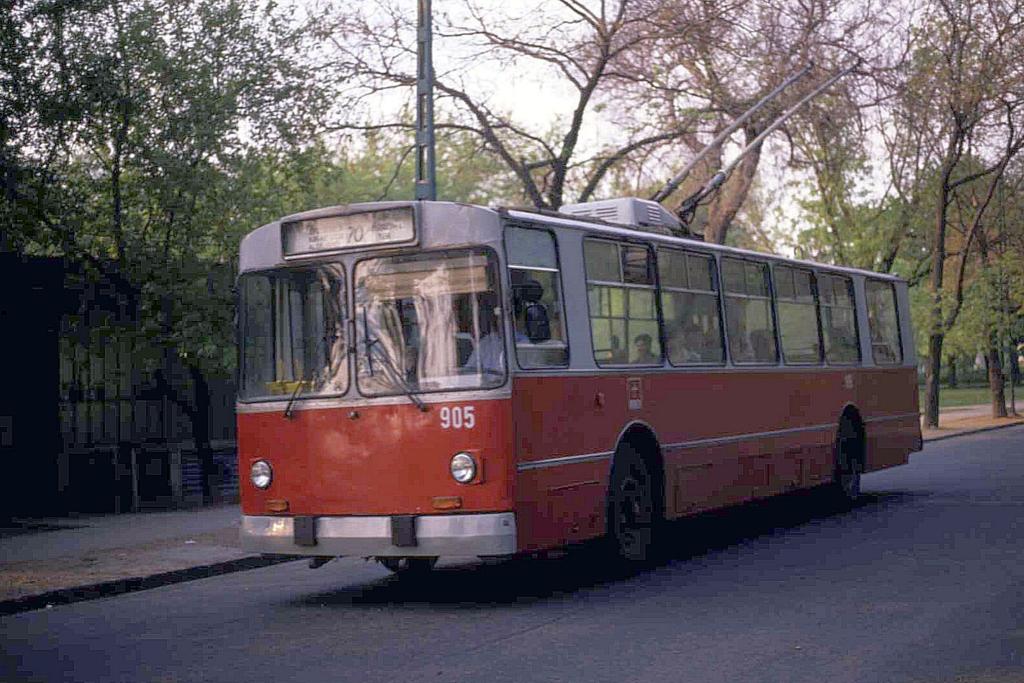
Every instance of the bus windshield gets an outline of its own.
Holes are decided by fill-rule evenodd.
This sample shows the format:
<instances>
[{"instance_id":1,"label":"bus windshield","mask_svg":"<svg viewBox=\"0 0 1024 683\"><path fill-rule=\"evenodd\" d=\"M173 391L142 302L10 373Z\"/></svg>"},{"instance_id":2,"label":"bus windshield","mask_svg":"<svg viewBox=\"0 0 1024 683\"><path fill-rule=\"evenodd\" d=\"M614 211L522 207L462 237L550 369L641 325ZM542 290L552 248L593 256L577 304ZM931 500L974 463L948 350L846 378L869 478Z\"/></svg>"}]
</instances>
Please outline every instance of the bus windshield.
<instances>
[{"instance_id":1,"label":"bus windshield","mask_svg":"<svg viewBox=\"0 0 1024 683\"><path fill-rule=\"evenodd\" d=\"M347 349L344 324L346 314L344 273L340 265L327 264L315 267L247 274L240 278L241 306L241 378L239 396L242 400L302 398L343 394L348 386Z\"/></svg>"},{"instance_id":2,"label":"bus windshield","mask_svg":"<svg viewBox=\"0 0 1024 683\"><path fill-rule=\"evenodd\" d=\"M355 274L356 321L359 328L358 351L358 387L366 395L392 395L401 393L490 388L502 385L505 380L505 347L502 332L495 259L493 253L480 249L461 250L369 259L358 263Z\"/></svg>"}]
</instances>

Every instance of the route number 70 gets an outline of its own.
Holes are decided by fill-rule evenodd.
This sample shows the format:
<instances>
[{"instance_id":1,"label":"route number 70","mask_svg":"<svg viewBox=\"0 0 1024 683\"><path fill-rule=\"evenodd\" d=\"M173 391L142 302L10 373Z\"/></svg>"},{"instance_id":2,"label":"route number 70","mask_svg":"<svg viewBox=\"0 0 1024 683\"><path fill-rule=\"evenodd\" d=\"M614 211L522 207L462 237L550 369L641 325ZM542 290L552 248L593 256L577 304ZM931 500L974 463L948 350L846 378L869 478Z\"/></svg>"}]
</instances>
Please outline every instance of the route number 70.
<instances>
[{"instance_id":1,"label":"route number 70","mask_svg":"<svg viewBox=\"0 0 1024 683\"><path fill-rule=\"evenodd\" d=\"M451 407L445 406L440 409L440 423L442 429L474 429L476 421L475 418L474 406L457 406Z\"/></svg>"}]
</instances>

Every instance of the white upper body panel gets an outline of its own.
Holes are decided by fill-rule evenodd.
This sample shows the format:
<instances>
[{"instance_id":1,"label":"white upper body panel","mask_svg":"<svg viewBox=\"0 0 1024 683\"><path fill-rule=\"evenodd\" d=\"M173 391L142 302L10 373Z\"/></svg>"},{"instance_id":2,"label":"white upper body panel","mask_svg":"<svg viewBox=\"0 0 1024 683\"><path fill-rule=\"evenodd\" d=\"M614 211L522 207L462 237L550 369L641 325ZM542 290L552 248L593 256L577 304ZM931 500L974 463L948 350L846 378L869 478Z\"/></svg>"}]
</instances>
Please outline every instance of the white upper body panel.
<instances>
[{"instance_id":1,"label":"white upper body panel","mask_svg":"<svg viewBox=\"0 0 1024 683\"><path fill-rule=\"evenodd\" d=\"M504 244L505 224L550 229L557 244L571 362L571 368L553 369L549 372L593 371L599 369L592 352L583 239L593 237L681 248L713 255L718 260L725 256L796 266L820 272L841 274L851 278L856 294L858 333L862 356L861 366L875 367L867 321L865 285L867 279L891 282L895 290L899 313L899 329L902 340L902 367L916 366L907 282L897 276L853 268L828 265L704 242L700 240L673 236L583 217L524 209L489 208L450 202L400 201L339 205L291 215L252 231L243 239L240 249L240 272L244 273L326 261L342 263L348 273L352 273L356 262L366 258L402 252L477 246L492 247L504 272L507 266ZM415 217L416 237L411 243L375 245L285 258L282 243L282 225L289 222L395 208L411 208ZM718 370L756 370L765 366L735 365L728 359ZM514 352L510 344L508 369L511 373L524 372L516 365ZM714 367L675 368L684 371L715 371ZM506 320L506 339L514 339L511 322ZM655 368L636 368L629 371L649 372ZM509 287L508 277L503 275L507 298ZM780 354L779 366L784 367Z\"/></svg>"}]
</instances>

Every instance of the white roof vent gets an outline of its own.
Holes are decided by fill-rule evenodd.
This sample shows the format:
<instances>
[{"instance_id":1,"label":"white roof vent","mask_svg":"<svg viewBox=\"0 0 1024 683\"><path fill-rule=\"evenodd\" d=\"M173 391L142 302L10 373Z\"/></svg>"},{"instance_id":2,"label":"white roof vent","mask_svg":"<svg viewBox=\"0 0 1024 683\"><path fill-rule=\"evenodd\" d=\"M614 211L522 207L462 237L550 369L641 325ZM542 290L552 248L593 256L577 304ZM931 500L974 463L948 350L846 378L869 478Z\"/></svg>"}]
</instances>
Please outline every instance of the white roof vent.
<instances>
[{"instance_id":1,"label":"white roof vent","mask_svg":"<svg viewBox=\"0 0 1024 683\"><path fill-rule=\"evenodd\" d=\"M572 215L594 217L608 222L626 225L642 230L664 234L679 234L682 230L679 220L661 205L653 201L632 197L627 197L576 204L568 204L561 207L560 212Z\"/></svg>"}]
</instances>

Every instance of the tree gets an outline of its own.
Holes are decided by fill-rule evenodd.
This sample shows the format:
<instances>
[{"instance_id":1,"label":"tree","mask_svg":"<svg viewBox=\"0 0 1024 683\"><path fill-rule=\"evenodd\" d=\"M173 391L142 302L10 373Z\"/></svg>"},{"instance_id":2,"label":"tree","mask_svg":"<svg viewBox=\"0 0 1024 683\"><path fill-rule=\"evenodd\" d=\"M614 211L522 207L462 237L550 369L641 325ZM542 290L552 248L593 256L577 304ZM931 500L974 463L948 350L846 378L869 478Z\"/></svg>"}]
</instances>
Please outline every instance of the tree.
<instances>
[{"instance_id":1,"label":"tree","mask_svg":"<svg viewBox=\"0 0 1024 683\"><path fill-rule=\"evenodd\" d=\"M929 287L931 298L926 375L926 425L937 428L939 412L939 382L944 336L957 319L963 303L963 286L969 253L984 219L999 180L1024 143L1021 133L1022 76L1019 56L1024 45L1024 24L1020 23L1021 4L999 0L963 2L935 0L919 35L904 97L920 126L936 130L942 143L936 163L938 174L933 186L934 206ZM945 294L945 266L947 261L951 206L977 181L986 183L967 223L953 285L952 302ZM987 153L988 159L980 170L964 169L964 161L974 154Z\"/></svg>"},{"instance_id":2,"label":"tree","mask_svg":"<svg viewBox=\"0 0 1024 683\"><path fill-rule=\"evenodd\" d=\"M212 474L212 457L208 427L207 375L229 372L232 362L232 268L240 227L222 198L233 193L245 155L256 145L265 150L286 149L314 133L312 111L321 108L320 89L307 75L303 36L294 32L289 8L227 0L96 0L82 3L20 2L10 16L19 51L9 58L23 97L17 134L5 138L5 155L15 158L15 182L5 198L4 211L14 227L10 239L20 251L58 254L99 272L135 304L139 347L163 349L153 375L158 387L187 413L205 475ZM169 367L174 358L185 366L191 379L188 386L175 386Z\"/></svg>"},{"instance_id":3,"label":"tree","mask_svg":"<svg viewBox=\"0 0 1024 683\"><path fill-rule=\"evenodd\" d=\"M662 116L672 117L681 112L704 112L674 149L676 163L700 150L721 131L791 74L813 62L816 66L811 75L790 87L742 126L739 139L714 148L679 194L688 194L720 167L733 144L749 145L784 111L796 103L831 73L850 62L854 54L868 55L886 26L884 13L870 2L856 9L836 1L796 3L767 0L737 0L728 3L652 2L648 4L657 11L656 22L662 29L653 50L636 53L630 71L636 75L631 101L657 98ZM763 158L761 145L747 155L708 206L704 231L706 240L723 243L755 180ZM819 98L813 110L805 110L781 129L792 143L800 121L818 121L817 133L834 134L837 122L860 116L851 84L841 81L830 90L837 95ZM818 151L838 151L835 137Z\"/></svg>"},{"instance_id":4,"label":"tree","mask_svg":"<svg viewBox=\"0 0 1024 683\"><path fill-rule=\"evenodd\" d=\"M456 10L436 17L435 61L443 66L436 75L438 130L461 130L478 137L482 149L495 158L518 180L517 192L537 208L558 209L570 194L578 201L592 199L616 169L680 138L688 131L689 119L658 119L636 109L625 115L611 104L622 83L634 78L624 70L628 56L646 48L655 37L651 20L655 10L636 0L613 2L533 2L529 7L491 6L486 11L471 0L467 0ZM335 130L411 129L410 122L370 114L383 96L399 90L407 99L415 82L415 16L397 3L383 1L357 9L347 5L327 9L315 20L335 47L327 65L339 85L341 107L333 126ZM534 82L523 82L541 102L555 100L564 105L550 128L530 126L493 104L494 90L486 85L498 71L511 75L516 71L534 76ZM582 137L600 132L597 144L582 144Z\"/></svg>"},{"instance_id":5,"label":"tree","mask_svg":"<svg viewBox=\"0 0 1024 683\"><path fill-rule=\"evenodd\" d=\"M995 199L996 210L987 227L978 231L978 265L983 269L986 294L985 301L978 307L984 312L987 325L980 333L985 342L985 351L988 362L993 417L1007 417L1006 397L1004 389L1003 354L1007 347L1011 350L1007 355L1013 382L1017 363L1014 343L1016 329L1020 322L1020 307L1011 284L1015 281L1019 283L1024 274L1018 254L1012 254L1014 239L1021 230L1020 224L1007 222L1008 205L1006 177L1000 180ZM972 197L972 203L978 203L977 197ZM1011 192L1011 196L1016 196L1016 192Z\"/></svg>"}]
</instances>

